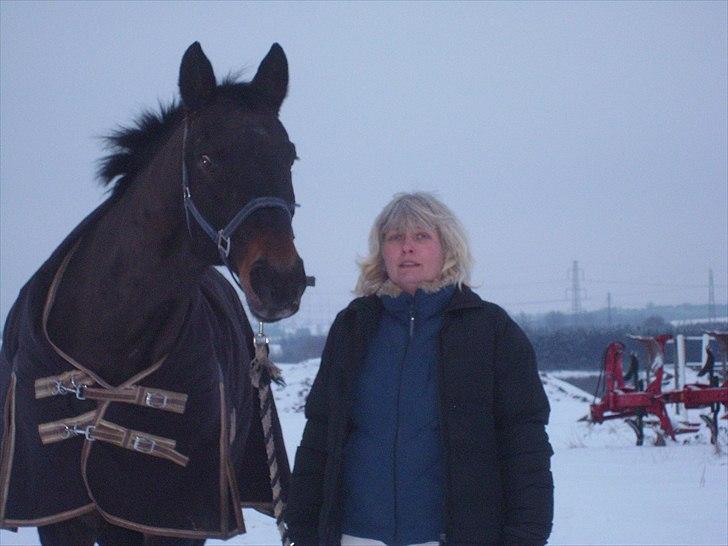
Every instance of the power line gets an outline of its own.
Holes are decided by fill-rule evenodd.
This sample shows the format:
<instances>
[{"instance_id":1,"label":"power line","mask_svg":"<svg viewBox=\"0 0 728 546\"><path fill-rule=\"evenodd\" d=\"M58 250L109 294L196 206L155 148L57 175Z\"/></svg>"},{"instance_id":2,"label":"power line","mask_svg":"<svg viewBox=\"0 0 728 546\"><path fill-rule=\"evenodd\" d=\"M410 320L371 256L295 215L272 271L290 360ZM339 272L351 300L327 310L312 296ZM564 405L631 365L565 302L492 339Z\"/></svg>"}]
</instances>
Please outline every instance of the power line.
<instances>
[{"instance_id":1,"label":"power line","mask_svg":"<svg viewBox=\"0 0 728 546\"><path fill-rule=\"evenodd\" d=\"M708 308L709 318L714 321L716 317L716 310L714 288L714 284L713 271L711 267L709 270L709 276L708 299Z\"/></svg>"},{"instance_id":2,"label":"power line","mask_svg":"<svg viewBox=\"0 0 728 546\"><path fill-rule=\"evenodd\" d=\"M526 281L517 283L513 283L492 285L485 283L482 285L486 288L490 290L508 289L513 288L519 288L537 285L556 284L562 284L564 280L550 280L546 281Z\"/></svg>"},{"instance_id":3,"label":"power line","mask_svg":"<svg viewBox=\"0 0 728 546\"><path fill-rule=\"evenodd\" d=\"M570 271L571 281L572 304L571 309L573 315L579 315L582 311L581 298L582 294L582 290L580 286L580 282L584 277L584 271L579 269L578 261L574 260Z\"/></svg>"},{"instance_id":4,"label":"power line","mask_svg":"<svg viewBox=\"0 0 728 546\"><path fill-rule=\"evenodd\" d=\"M559 299L547 300L538 300L515 302L497 302L501 305L511 307L509 306L524 305L535 305L557 303L567 303L569 299L563 298Z\"/></svg>"},{"instance_id":5,"label":"power line","mask_svg":"<svg viewBox=\"0 0 728 546\"><path fill-rule=\"evenodd\" d=\"M608 319L608 325L611 326L612 324L612 313L611 296L611 292L607 292L607 299Z\"/></svg>"},{"instance_id":6,"label":"power line","mask_svg":"<svg viewBox=\"0 0 728 546\"><path fill-rule=\"evenodd\" d=\"M604 284L616 284L640 286L668 287L677 288L706 288L708 284L687 284L665 283L646 282L636 281L603 280L599 279L586 279L585 283ZM727 284L717 284L717 286L722 287L728 286Z\"/></svg>"}]
</instances>

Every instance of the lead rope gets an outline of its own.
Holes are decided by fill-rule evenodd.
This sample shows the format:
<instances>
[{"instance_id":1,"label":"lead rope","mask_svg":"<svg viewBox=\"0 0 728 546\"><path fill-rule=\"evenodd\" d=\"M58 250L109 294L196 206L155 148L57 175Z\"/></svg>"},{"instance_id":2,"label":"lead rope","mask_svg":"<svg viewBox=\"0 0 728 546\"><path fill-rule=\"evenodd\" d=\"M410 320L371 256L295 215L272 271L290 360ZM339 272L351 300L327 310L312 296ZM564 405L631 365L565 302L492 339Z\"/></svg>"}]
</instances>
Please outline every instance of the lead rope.
<instances>
[{"instance_id":1,"label":"lead rope","mask_svg":"<svg viewBox=\"0 0 728 546\"><path fill-rule=\"evenodd\" d=\"M274 515L283 546L291 546L286 525L284 521L285 506L282 500L280 478L273 435L272 416L273 398L270 386L271 380L279 385L285 385L280 369L269 359L269 340L265 335L263 329L263 322L259 322L259 332L254 336L255 357L251 363L251 378L253 386L258 389L259 395L260 410L272 492Z\"/></svg>"}]
</instances>

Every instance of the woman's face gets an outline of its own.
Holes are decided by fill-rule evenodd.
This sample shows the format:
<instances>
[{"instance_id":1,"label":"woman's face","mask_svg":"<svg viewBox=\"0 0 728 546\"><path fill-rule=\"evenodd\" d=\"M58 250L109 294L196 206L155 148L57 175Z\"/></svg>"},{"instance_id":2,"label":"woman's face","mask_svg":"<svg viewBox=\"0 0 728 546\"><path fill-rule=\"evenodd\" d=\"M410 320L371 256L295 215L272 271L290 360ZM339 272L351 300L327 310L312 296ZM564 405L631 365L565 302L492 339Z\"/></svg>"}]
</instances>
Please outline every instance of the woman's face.
<instances>
[{"instance_id":1,"label":"woman's face","mask_svg":"<svg viewBox=\"0 0 728 546\"><path fill-rule=\"evenodd\" d=\"M419 228L411 231L401 231L393 230L385 233L382 248L382 253L386 271L390 280L406 293L413 294L424 283L435 281L441 276L444 260L444 254L439 235L434 229Z\"/></svg>"}]
</instances>

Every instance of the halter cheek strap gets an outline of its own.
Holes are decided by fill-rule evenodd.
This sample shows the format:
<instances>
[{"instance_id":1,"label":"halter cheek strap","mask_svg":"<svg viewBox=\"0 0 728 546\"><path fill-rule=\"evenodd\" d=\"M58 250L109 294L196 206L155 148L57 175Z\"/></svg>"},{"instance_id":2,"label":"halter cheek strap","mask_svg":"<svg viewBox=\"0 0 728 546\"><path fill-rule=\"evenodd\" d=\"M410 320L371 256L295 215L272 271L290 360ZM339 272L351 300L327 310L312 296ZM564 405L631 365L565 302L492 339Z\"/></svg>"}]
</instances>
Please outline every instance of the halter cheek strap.
<instances>
[{"instance_id":1,"label":"halter cheek strap","mask_svg":"<svg viewBox=\"0 0 728 546\"><path fill-rule=\"evenodd\" d=\"M194 202L190 191L188 170L185 159L187 148L188 122L185 118L183 137L182 178L183 194L183 200L188 229L191 237L190 214L215 245L216 244L219 256L230 272L233 278L242 289L237 274L230 265L228 260L231 244L231 236L244 221L256 211L262 208L278 208L284 210L290 224L292 220L293 212L297 204L286 201L278 197L266 196L253 198L240 209L224 228L216 230L204 216Z\"/></svg>"}]
</instances>

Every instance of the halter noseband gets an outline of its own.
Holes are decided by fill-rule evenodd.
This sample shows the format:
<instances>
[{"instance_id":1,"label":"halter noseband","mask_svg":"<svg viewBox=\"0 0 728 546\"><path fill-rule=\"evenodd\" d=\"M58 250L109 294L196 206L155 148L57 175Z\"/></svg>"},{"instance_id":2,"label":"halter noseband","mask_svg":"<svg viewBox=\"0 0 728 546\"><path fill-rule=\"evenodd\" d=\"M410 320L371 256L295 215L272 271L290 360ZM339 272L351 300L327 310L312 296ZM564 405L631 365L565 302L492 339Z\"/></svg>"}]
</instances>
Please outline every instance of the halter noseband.
<instances>
[{"instance_id":1,"label":"halter noseband","mask_svg":"<svg viewBox=\"0 0 728 546\"><path fill-rule=\"evenodd\" d=\"M284 210L290 223L292 219L294 208L298 205L277 197L267 196L253 198L240 209L224 228L216 230L204 216L195 204L192 198L188 182L189 178L186 160L188 125L188 121L185 117L183 137L182 170L183 199L188 229L191 236L190 214L216 246L221 259L231 273L239 287L240 283L237 275L230 265L228 259L231 243L231 236L244 221L257 210L263 208L278 208Z\"/></svg>"}]
</instances>

